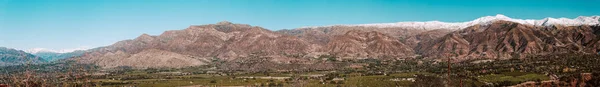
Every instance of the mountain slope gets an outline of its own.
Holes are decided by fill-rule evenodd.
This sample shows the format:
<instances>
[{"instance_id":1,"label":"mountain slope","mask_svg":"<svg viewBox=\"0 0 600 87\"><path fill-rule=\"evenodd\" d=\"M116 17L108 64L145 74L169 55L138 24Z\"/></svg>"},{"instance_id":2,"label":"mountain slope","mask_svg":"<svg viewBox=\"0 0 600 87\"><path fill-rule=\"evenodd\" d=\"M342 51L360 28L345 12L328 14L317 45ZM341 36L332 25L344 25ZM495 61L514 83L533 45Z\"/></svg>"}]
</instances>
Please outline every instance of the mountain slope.
<instances>
[{"instance_id":1,"label":"mountain slope","mask_svg":"<svg viewBox=\"0 0 600 87\"><path fill-rule=\"evenodd\" d=\"M287 30L271 31L260 27L243 24L234 24L226 21L213 24L194 26L181 30L171 30L156 36L143 34L134 39L121 41L109 46L89 50L85 55L71 59L86 63L92 63L107 68L123 66L131 66L139 68L162 67L183 67L209 64L212 58L219 58L226 61L240 61L253 60L247 58L265 58L268 62L281 63L289 63L293 61L309 61L317 59L323 55L332 55L337 58L352 59L372 58L379 59L391 59L414 58L420 55L432 59L443 59L451 57L458 61L481 58L497 58L501 59L534 55L571 52L586 53L597 53L600 47L598 23L598 16L555 20L554 18L548 18L541 20L531 20L513 19L502 15L482 17L468 22L453 23L435 22L431 23L411 22L406 22L386 24L342 25L314 27L309 27Z\"/></svg>"},{"instance_id":2,"label":"mountain slope","mask_svg":"<svg viewBox=\"0 0 600 87\"><path fill-rule=\"evenodd\" d=\"M286 36L258 27L241 24L233 24L229 22L221 22L216 24L197 26L190 26L189 28L182 30L167 31L160 35L156 36L152 36L145 34L135 39L122 41L116 43L110 46L92 49L90 53L79 58L83 63L94 63L106 67L128 66L145 67L136 65L134 62L153 62L149 60L134 60L140 58L124 59L138 56L143 56L142 59L158 59L165 58L166 55L183 55L179 57L166 57L166 60L185 60L190 62L184 62L181 66L177 65L170 65L165 61L154 61L154 63L164 64L166 65L147 66L150 67L178 67L202 65L207 64L206 60L215 57L227 60L232 60L236 58L248 56L253 53L260 53L263 55L274 57L279 60L272 60L278 62L285 62L287 57L281 54L305 54L314 49L306 42L297 38ZM151 54L155 56L144 56L144 54ZM159 51L151 51L153 50L161 50Z\"/></svg>"},{"instance_id":3,"label":"mountain slope","mask_svg":"<svg viewBox=\"0 0 600 87\"><path fill-rule=\"evenodd\" d=\"M42 63L47 61L33 55L20 50L10 49L11 48L0 47L0 66L18 65L23 64L29 64Z\"/></svg>"},{"instance_id":4,"label":"mountain slope","mask_svg":"<svg viewBox=\"0 0 600 87\"><path fill-rule=\"evenodd\" d=\"M365 32L358 30L349 31L343 35L338 35L334 36L330 42L326 46L324 49L327 52L340 57L346 57L346 59L365 58L391 58L406 57L414 55L412 48L409 47L401 42L396 38L375 31Z\"/></svg>"},{"instance_id":5,"label":"mountain slope","mask_svg":"<svg viewBox=\"0 0 600 87\"><path fill-rule=\"evenodd\" d=\"M86 51L79 50L77 51L70 52L64 53L48 52L43 51L34 53L33 55L37 56L45 60L50 61L54 61L58 60L63 59L74 57L80 56L84 54L85 52Z\"/></svg>"},{"instance_id":6,"label":"mountain slope","mask_svg":"<svg viewBox=\"0 0 600 87\"><path fill-rule=\"evenodd\" d=\"M519 58L528 55L538 55L556 53L567 53L571 52L586 53L597 53L598 49L598 38L600 34L596 33L600 30L600 27L596 26L580 25L582 26L563 26L559 25L547 26L534 26L507 21L503 21L496 21L489 25L477 25L466 28L462 30L456 31L437 39L430 43L420 43L416 50L418 53L428 57L438 58L447 57L456 57L458 61L462 60L478 58Z\"/></svg>"}]
</instances>

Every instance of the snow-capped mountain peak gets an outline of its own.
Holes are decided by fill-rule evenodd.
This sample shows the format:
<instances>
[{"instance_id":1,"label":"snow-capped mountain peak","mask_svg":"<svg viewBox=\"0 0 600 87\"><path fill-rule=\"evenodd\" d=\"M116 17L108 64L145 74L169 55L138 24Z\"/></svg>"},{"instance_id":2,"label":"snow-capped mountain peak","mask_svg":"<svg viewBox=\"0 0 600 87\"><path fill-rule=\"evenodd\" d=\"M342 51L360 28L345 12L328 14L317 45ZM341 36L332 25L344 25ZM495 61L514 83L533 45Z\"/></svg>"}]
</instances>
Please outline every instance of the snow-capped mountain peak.
<instances>
[{"instance_id":1,"label":"snow-capped mountain peak","mask_svg":"<svg viewBox=\"0 0 600 87\"><path fill-rule=\"evenodd\" d=\"M54 50L50 50L45 48L31 48L33 49L25 50L24 49L25 52L34 54L40 52L54 52Z\"/></svg>"},{"instance_id":2,"label":"snow-capped mountain peak","mask_svg":"<svg viewBox=\"0 0 600 87\"><path fill-rule=\"evenodd\" d=\"M382 28L391 27L398 27L414 29L423 29L427 30L442 29L452 29L454 30L461 29L478 24L483 25L487 25L499 20L508 21L514 22L527 25L540 26L545 26L560 25L569 26L592 25L600 25L600 16L580 16L574 19L564 18L552 18L550 17L539 20L529 19L514 19L507 16L500 14L493 16L487 16L481 17L471 21L463 22L442 22L438 21L416 22L408 22L386 23L363 24L345 25L333 25L336 26L353 26L376 27ZM305 28L316 28L314 27L302 27ZM327 26L320 26L323 27L329 27Z\"/></svg>"},{"instance_id":3,"label":"snow-capped mountain peak","mask_svg":"<svg viewBox=\"0 0 600 87\"><path fill-rule=\"evenodd\" d=\"M35 54L41 52L45 52L60 53L67 53L80 50L86 50L90 48L87 47L77 47L79 48L66 49L56 50L44 48L34 48L27 50L24 51L28 53Z\"/></svg>"},{"instance_id":4,"label":"snow-capped mountain peak","mask_svg":"<svg viewBox=\"0 0 600 87\"><path fill-rule=\"evenodd\" d=\"M521 23L527 23L532 21L534 20L527 20L513 19L504 15L500 14L495 15L497 16L487 16L476 19L472 21L466 22L465 21L466 25L484 24L490 24L494 21L500 20L511 21Z\"/></svg>"},{"instance_id":5,"label":"snow-capped mountain peak","mask_svg":"<svg viewBox=\"0 0 600 87\"><path fill-rule=\"evenodd\" d=\"M546 26L557 25L572 26L589 25L593 25L600 24L599 20L600 16L590 16L588 17L584 16L580 16L574 19L564 18L552 18L550 17L539 20L529 19L515 19L505 16L501 14L499 14L495 16L490 16L482 17L472 21L471 20L469 25L468 23L467 26L471 26L475 24L489 24L493 22L494 21L501 20L514 22L522 24L537 26Z\"/></svg>"}]
</instances>

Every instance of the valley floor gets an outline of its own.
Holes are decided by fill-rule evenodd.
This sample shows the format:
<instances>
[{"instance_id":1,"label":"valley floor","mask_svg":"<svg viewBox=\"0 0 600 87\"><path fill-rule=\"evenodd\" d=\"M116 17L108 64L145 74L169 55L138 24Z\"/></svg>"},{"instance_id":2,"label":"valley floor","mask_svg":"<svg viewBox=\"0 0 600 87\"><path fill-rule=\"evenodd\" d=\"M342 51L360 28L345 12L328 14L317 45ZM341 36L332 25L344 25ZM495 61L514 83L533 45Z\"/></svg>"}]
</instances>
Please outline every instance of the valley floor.
<instances>
[{"instance_id":1,"label":"valley floor","mask_svg":"<svg viewBox=\"0 0 600 87\"><path fill-rule=\"evenodd\" d=\"M217 64L204 66L180 68L158 68L136 69L121 67L114 69L100 69L94 66L65 63L58 63L38 65L1 67L0 71L5 72L0 75L0 84L6 84L17 87L26 86L36 86L53 87L74 86L121 87L131 86L136 87L190 87L223 86L247 86L302 87L438 87L443 86L462 87L490 87L515 86L600 86L600 64L600 55L579 55L572 54L568 55L538 56L519 59L517 58L501 60L474 60L448 64L447 62L425 61L421 59L416 60L375 60L341 61L329 60L321 62L334 68L299 69L295 68L285 69L255 68L265 66L258 64L238 64L244 67L232 67L224 68Z\"/></svg>"}]
</instances>

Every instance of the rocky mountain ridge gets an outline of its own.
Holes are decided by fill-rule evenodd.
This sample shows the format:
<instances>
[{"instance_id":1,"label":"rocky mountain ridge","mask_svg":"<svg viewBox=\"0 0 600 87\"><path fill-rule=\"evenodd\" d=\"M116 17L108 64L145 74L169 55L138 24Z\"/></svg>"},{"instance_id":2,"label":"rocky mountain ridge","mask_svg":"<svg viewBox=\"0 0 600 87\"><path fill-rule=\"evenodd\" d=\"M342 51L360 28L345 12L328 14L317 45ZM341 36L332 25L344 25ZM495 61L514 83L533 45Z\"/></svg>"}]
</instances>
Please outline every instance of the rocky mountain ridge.
<instances>
[{"instance_id":1,"label":"rocky mountain ridge","mask_svg":"<svg viewBox=\"0 0 600 87\"><path fill-rule=\"evenodd\" d=\"M77 57L83 55L86 51L81 50L77 50L77 51L62 53L53 52L45 51L41 51L32 53L32 55L38 56L39 57L50 62L59 60L68 58Z\"/></svg>"},{"instance_id":2,"label":"rocky mountain ridge","mask_svg":"<svg viewBox=\"0 0 600 87\"><path fill-rule=\"evenodd\" d=\"M23 64L30 64L43 63L47 61L41 58L31 54L27 53L23 51L9 48L4 47L0 47L0 66L20 65Z\"/></svg>"},{"instance_id":3,"label":"rocky mountain ridge","mask_svg":"<svg viewBox=\"0 0 600 87\"><path fill-rule=\"evenodd\" d=\"M398 27L416 29L432 30L439 29L449 29L456 30L465 28L476 25L487 25L491 24L495 21L507 21L514 22L527 25L538 26L549 26L556 25L571 26L592 25L596 25L600 24L600 16L580 16L576 18L572 19L566 18L552 18L550 17L539 20L531 19L517 19L511 18L501 14L497 14L496 16L489 16L481 17L471 21L463 22L442 22L438 21L416 22L408 22L386 23L363 24L345 25L330 25L333 26L353 26L374 27L383 28ZM313 27L303 27L306 28L331 27L329 26L315 26Z\"/></svg>"},{"instance_id":4,"label":"rocky mountain ridge","mask_svg":"<svg viewBox=\"0 0 600 87\"><path fill-rule=\"evenodd\" d=\"M557 53L569 53L573 52L584 53L597 53L599 48L596 46L598 41L600 27L596 26L589 26L585 25L579 26L562 26L558 25L546 27L539 27L507 21L497 21L490 25L478 25L474 26L450 33L443 37L441 37L430 43L421 43L416 50L424 56L431 57L445 57L452 56L460 60L482 58L519 58L528 55L535 55Z\"/></svg>"},{"instance_id":5,"label":"rocky mountain ridge","mask_svg":"<svg viewBox=\"0 0 600 87\"><path fill-rule=\"evenodd\" d=\"M422 57L429 59L439 60L451 57L455 62L474 59L497 59L518 58L529 55L576 52L581 53L598 53L600 49L600 27L587 19L597 20L598 17L581 17L574 20L579 21L585 21L585 23L572 23L554 24L549 22L539 26L517 21L505 20L500 18L509 18L502 15L491 18L485 17L476 20L489 20L489 24L477 23L459 30L452 27L448 28L444 27L427 29L412 27L389 27L367 26L330 26L301 28L290 30L271 31L260 27L243 24L236 24L226 21L208 25L192 26L182 30L175 30L167 31L160 35L155 36L144 34L135 39L121 41L109 46L93 49L82 56L71 59L86 63L92 63L107 68L123 66L131 66L140 68L159 67L184 67L210 64L211 60L216 58L227 61L244 61L243 59L260 55L275 63L286 63L302 61L307 64L324 56L335 58L339 60L372 58L377 59L402 59Z\"/></svg>"}]
</instances>

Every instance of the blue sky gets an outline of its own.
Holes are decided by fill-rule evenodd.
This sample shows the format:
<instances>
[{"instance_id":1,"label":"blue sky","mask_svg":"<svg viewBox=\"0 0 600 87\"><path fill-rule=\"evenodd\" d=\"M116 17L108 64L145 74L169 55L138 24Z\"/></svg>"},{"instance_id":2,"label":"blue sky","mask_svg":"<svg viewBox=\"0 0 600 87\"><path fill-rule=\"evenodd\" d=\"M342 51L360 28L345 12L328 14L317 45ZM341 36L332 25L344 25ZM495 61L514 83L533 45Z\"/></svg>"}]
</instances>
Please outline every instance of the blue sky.
<instances>
[{"instance_id":1,"label":"blue sky","mask_svg":"<svg viewBox=\"0 0 600 87\"><path fill-rule=\"evenodd\" d=\"M578 16L585 16L600 15L599 4L600 0L0 0L0 47L5 47L21 49L40 48L47 48L56 50L83 47L96 47L109 45L121 40L132 39L144 33L152 35L159 35L162 31L184 29L191 25L213 24L225 20L236 23L249 24L273 30L288 29L306 26L316 26L340 24L384 23L406 21L427 21L436 20L448 22L456 22L469 21L484 16L503 14L513 18L530 19L541 19L547 17L561 17L574 18Z\"/></svg>"}]
</instances>

